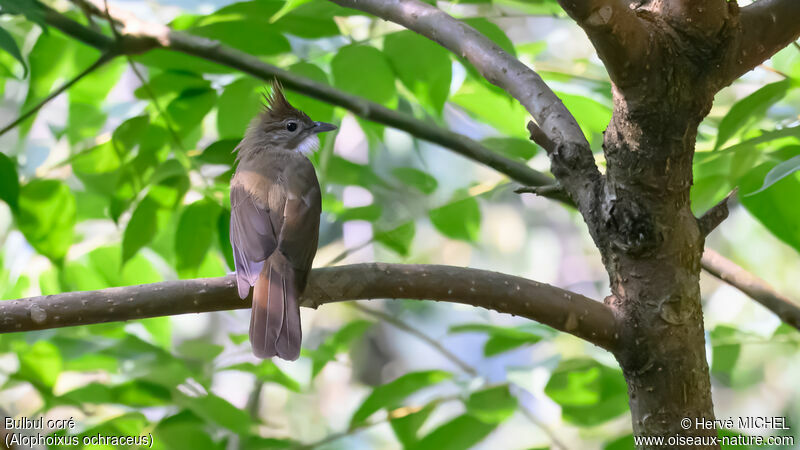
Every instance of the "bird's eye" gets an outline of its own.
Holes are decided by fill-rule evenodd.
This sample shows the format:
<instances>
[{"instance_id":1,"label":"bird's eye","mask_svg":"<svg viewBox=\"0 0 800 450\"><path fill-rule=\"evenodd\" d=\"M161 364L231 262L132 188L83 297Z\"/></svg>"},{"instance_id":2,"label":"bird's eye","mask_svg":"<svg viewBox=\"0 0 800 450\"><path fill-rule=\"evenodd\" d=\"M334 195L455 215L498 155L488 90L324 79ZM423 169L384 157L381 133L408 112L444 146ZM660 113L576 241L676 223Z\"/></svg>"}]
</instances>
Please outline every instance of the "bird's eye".
<instances>
[{"instance_id":1,"label":"bird's eye","mask_svg":"<svg viewBox=\"0 0 800 450\"><path fill-rule=\"evenodd\" d=\"M288 122L286 126L286 129L291 132L294 132L297 128L297 123L293 122Z\"/></svg>"}]
</instances>

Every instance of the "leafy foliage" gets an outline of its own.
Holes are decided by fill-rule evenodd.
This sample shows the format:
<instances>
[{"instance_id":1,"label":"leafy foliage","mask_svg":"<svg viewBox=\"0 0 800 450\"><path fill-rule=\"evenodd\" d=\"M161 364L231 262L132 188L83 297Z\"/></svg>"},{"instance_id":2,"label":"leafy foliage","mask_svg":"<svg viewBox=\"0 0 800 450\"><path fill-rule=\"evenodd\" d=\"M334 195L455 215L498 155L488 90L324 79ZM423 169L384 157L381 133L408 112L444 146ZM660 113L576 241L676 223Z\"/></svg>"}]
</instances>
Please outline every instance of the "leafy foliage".
<instances>
[{"instance_id":1,"label":"leafy foliage","mask_svg":"<svg viewBox=\"0 0 800 450\"><path fill-rule=\"evenodd\" d=\"M627 411L627 388L621 372L589 359L573 359L561 362L552 375L545 388L545 393L562 408L562 416L565 421L583 426L594 426L611 419Z\"/></svg>"},{"instance_id":2,"label":"leafy foliage","mask_svg":"<svg viewBox=\"0 0 800 450\"><path fill-rule=\"evenodd\" d=\"M65 183L55 180L34 180L21 187L19 195L19 210L18 221L19 227L30 244L39 252L54 261L58 262L62 261L72 243L73 237L73 228L76 218L76 207L74 195Z\"/></svg>"},{"instance_id":3,"label":"leafy foliage","mask_svg":"<svg viewBox=\"0 0 800 450\"><path fill-rule=\"evenodd\" d=\"M12 210L17 210L19 199L19 179L17 173L16 165L14 161L4 154L0 153L0 198L7 203Z\"/></svg>"},{"instance_id":4,"label":"leafy foliage","mask_svg":"<svg viewBox=\"0 0 800 450\"><path fill-rule=\"evenodd\" d=\"M351 427L361 424L374 413L383 408L396 408L402 400L419 390L449 379L452 376L447 372L435 370L433 371L417 372L404 375L391 382L375 388L356 411L351 420Z\"/></svg>"},{"instance_id":5,"label":"leafy foliage","mask_svg":"<svg viewBox=\"0 0 800 450\"><path fill-rule=\"evenodd\" d=\"M552 329L539 325L532 325L515 328L506 327L483 324L463 324L450 327L450 333L485 333L488 337L484 345L484 356L492 356L527 345L535 344L544 338L551 337L555 334Z\"/></svg>"},{"instance_id":6,"label":"leafy foliage","mask_svg":"<svg viewBox=\"0 0 800 450\"><path fill-rule=\"evenodd\" d=\"M429 212L430 219L436 228L446 236L467 241L477 241L481 218L480 208L477 200L472 197L462 198L455 200L443 206L434 209Z\"/></svg>"}]
</instances>

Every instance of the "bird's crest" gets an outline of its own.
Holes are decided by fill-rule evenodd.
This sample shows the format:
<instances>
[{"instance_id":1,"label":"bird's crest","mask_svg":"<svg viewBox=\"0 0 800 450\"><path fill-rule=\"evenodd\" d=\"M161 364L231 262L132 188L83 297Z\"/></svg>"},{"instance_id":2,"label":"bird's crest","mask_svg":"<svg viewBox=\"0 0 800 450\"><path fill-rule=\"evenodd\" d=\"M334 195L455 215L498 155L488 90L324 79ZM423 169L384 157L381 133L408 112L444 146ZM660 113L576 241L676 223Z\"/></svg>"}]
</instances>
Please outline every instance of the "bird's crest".
<instances>
[{"instance_id":1,"label":"bird's crest","mask_svg":"<svg viewBox=\"0 0 800 450\"><path fill-rule=\"evenodd\" d=\"M299 118L305 116L303 112L297 109L290 104L285 97L281 83L277 79L273 79L271 86L271 93L267 94L266 90L262 94L264 102L263 114L271 120L276 121L282 120L286 118L293 117Z\"/></svg>"}]
</instances>

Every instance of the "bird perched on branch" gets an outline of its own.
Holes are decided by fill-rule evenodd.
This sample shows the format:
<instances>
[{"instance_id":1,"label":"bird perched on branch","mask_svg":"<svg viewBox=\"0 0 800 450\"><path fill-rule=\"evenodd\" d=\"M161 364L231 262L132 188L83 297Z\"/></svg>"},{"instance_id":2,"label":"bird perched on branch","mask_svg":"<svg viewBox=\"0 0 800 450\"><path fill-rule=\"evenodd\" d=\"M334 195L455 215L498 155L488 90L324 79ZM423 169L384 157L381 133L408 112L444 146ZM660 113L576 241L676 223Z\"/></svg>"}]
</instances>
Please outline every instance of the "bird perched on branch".
<instances>
[{"instance_id":1,"label":"bird perched on branch","mask_svg":"<svg viewBox=\"0 0 800 450\"><path fill-rule=\"evenodd\" d=\"M333 124L312 121L307 114L293 107L286 99L281 85L275 80L270 96L265 95L265 108L251 123L244 138L236 148L238 165L231 182L231 212L230 235L234 255L239 296L244 299L254 285L249 337L254 354L261 358L278 357L294 361L299 355L302 337L298 299L305 286L317 248L321 207L321 193L313 165L304 154L315 150L319 144L318 133L337 129Z\"/></svg>"}]
</instances>

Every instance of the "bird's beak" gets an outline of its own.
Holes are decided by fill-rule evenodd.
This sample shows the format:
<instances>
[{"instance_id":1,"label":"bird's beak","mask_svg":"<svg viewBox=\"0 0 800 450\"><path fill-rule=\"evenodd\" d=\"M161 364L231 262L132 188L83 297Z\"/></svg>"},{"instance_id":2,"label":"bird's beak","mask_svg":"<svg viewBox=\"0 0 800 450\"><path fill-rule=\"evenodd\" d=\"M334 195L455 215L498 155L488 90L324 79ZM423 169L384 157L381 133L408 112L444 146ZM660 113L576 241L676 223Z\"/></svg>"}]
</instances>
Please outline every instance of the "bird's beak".
<instances>
[{"instance_id":1,"label":"bird's beak","mask_svg":"<svg viewBox=\"0 0 800 450\"><path fill-rule=\"evenodd\" d=\"M329 123L321 122L314 122L314 126L312 130L316 133L318 133L336 130L337 126Z\"/></svg>"}]
</instances>

